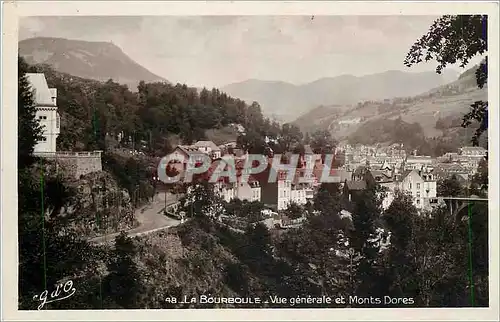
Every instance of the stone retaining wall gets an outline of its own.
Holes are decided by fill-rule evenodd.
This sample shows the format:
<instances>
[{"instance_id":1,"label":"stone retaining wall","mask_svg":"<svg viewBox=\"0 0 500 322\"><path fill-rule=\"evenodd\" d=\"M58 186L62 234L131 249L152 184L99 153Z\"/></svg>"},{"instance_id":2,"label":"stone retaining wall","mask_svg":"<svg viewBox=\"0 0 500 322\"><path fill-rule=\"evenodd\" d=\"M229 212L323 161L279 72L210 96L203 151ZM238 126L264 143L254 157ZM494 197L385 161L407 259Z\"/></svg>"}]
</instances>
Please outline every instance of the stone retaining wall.
<instances>
[{"instance_id":1,"label":"stone retaining wall","mask_svg":"<svg viewBox=\"0 0 500 322\"><path fill-rule=\"evenodd\" d=\"M101 151L93 151L91 152L57 152L54 154L43 156L48 159L55 160L58 166L58 171L63 171L66 176L75 178L76 179L80 179L82 175L85 175L90 173L102 171L102 166Z\"/></svg>"}]
</instances>

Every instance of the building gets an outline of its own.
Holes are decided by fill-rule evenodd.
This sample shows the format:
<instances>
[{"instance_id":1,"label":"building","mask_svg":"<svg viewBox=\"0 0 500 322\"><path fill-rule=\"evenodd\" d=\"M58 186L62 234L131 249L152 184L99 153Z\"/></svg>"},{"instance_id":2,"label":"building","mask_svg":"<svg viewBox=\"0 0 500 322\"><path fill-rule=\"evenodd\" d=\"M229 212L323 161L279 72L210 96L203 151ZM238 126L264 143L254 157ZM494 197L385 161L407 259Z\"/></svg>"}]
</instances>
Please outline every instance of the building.
<instances>
[{"instance_id":1,"label":"building","mask_svg":"<svg viewBox=\"0 0 500 322\"><path fill-rule=\"evenodd\" d=\"M385 188L386 195L382 202L382 207L384 210L388 208L394 199L395 193L395 186L394 178L395 172L391 169L384 169L382 170L372 170L369 172L375 182L381 186Z\"/></svg>"},{"instance_id":2,"label":"building","mask_svg":"<svg viewBox=\"0 0 500 322\"><path fill-rule=\"evenodd\" d=\"M445 163L451 163L459 161L459 153L449 152L447 153L438 158L438 161Z\"/></svg>"},{"instance_id":3,"label":"building","mask_svg":"<svg viewBox=\"0 0 500 322\"><path fill-rule=\"evenodd\" d=\"M36 107L36 117L42 127L42 137L36 144L34 148L34 155L47 156L54 155L57 150L56 146L57 138L60 133L60 117L58 113L57 102L57 89L53 88L49 88L44 73L27 73L26 75L34 93L34 99Z\"/></svg>"},{"instance_id":4,"label":"building","mask_svg":"<svg viewBox=\"0 0 500 322\"><path fill-rule=\"evenodd\" d=\"M430 203L431 199L435 199L437 196L437 184L433 174L430 172L411 170L406 170L399 176L398 174L396 182L395 188L408 193L413 197L414 205L419 209L424 209L430 207Z\"/></svg>"},{"instance_id":5,"label":"building","mask_svg":"<svg viewBox=\"0 0 500 322\"><path fill-rule=\"evenodd\" d=\"M460 149L460 155L464 156L477 157L485 157L487 154L487 150L481 147L463 147L461 148Z\"/></svg>"},{"instance_id":6,"label":"building","mask_svg":"<svg viewBox=\"0 0 500 322\"><path fill-rule=\"evenodd\" d=\"M269 163L268 168L261 173L256 175L255 178L260 182L261 192L261 202L270 206L276 206L277 211L285 210L293 202L299 205L305 205L313 196L312 182L298 182L301 181L305 181L305 169L298 169L290 179L288 176L288 172L283 170L278 170L276 181L272 182L269 182L269 176L271 171L275 171Z\"/></svg>"},{"instance_id":7,"label":"building","mask_svg":"<svg viewBox=\"0 0 500 322\"><path fill-rule=\"evenodd\" d=\"M256 201L260 202L261 198L261 190L259 182L254 179L253 177L249 177L248 182L243 182L239 176L238 181L234 184L235 188L235 198L242 200L246 200L250 202Z\"/></svg>"},{"instance_id":8,"label":"building","mask_svg":"<svg viewBox=\"0 0 500 322\"><path fill-rule=\"evenodd\" d=\"M219 176L218 180L214 185L215 192L227 202L229 202L234 199L246 200L250 202L261 201L261 188L259 183L251 174L246 181L242 179L242 174L241 168L244 164L244 160L239 160L235 165L236 169L231 170L230 165L224 159L214 160L208 172L207 178L211 178L214 174ZM231 178L222 176L220 176L220 170L218 165L222 162L226 163L223 172L234 171L235 177L232 178L234 182L231 182ZM215 172L219 170L219 174Z\"/></svg>"},{"instance_id":9,"label":"building","mask_svg":"<svg viewBox=\"0 0 500 322\"><path fill-rule=\"evenodd\" d=\"M171 168L175 169L176 172L181 173L187 169L188 162L190 158L196 162L204 162L204 153L199 151L197 147L184 145L178 145L170 155L176 161L171 161L168 166Z\"/></svg>"},{"instance_id":10,"label":"building","mask_svg":"<svg viewBox=\"0 0 500 322\"><path fill-rule=\"evenodd\" d=\"M226 181L220 181L216 183L214 183L214 192L225 201L229 202L234 199L235 199L236 193L233 184L225 182Z\"/></svg>"},{"instance_id":11,"label":"building","mask_svg":"<svg viewBox=\"0 0 500 322\"><path fill-rule=\"evenodd\" d=\"M460 164L456 163L442 163L437 165L433 171L436 180L443 180L449 178L454 175L463 177L469 179L469 170L464 166Z\"/></svg>"},{"instance_id":12,"label":"building","mask_svg":"<svg viewBox=\"0 0 500 322\"><path fill-rule=\"evenodd\" d=\"M222 153L221 148L217 146L214 142L210 141L197 141L194 145L194 147L198 148L198 150L209 155L212 159L216 159L220 158Z\"/></svg>"},{"instance_id":13,"label":"building","mask_svg":"<svg viewBox=\"0 0 500 322\"><path fill-rule=\"evenodd\" d=\"M417 156L413 155L407 157L404 163L404 170L420 170L424 168L431 169L432 169L433 165L435 162L433 158L429 156Z\"/></svg>"}]
</instances>

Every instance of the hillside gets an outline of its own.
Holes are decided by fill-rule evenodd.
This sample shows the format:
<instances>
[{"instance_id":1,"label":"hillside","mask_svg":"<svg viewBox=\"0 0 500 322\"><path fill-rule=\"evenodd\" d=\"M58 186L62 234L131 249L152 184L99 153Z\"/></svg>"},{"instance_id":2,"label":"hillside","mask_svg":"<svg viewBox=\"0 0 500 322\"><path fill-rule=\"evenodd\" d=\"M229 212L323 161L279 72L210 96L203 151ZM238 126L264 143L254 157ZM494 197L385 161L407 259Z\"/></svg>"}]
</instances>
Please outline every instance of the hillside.
<instances>
[{"instance_id":1,"label":"hillside","mask_svg":"<svg viewBox=\"0 0 500 322\"><path fill-rule=\"evenodd\" d=\"M126 84L130 89L135 91L138 84L142 79L146 82L165 81L162 77L154 74L138 64L124 53L121 49L112 43L104 42L92 42L59 38L44 38L40 37L27 39L19 42L19 54L30 64L47 64L52 66L55 70L75 76L102 81L106 81L112 79L119 83Z\"/></svg>"},{"instance_id":2,"label":"hillside","mask_svg":"<svg viewBox=\"0 0 500 322\"><path fill-rule=\"evenodd\" d=\"M439 75L433 72L412 73L400 71L389 71L385 72L358 77L350 75L343 75L336 77L319 79L313 82L301 85L294 85L286 82L264 81L254 79L228 85L221 89L230 95L238 97L246 101L258 101L266 115L274 115L286 121L291 121L306 111L317 106L334 104L343 105L355 104L360 101L369 100L378 100L388 98L410 96L417 95L456 79L455 73L450 71Z\"/></svg>"},{"instance_id":3,"label":"hillside","mask_svg":"<svg viewBox=\"0 0 500 322\"><path fill-rule=\"evenodd\" d=\"M361 102L351 108L347 107L341 109L342 113L339 116L339 109L317 116L318 109L314 109L298 118L295 123L303 129L329 129L338 139L346 139L354 135L357 139L364 136L373 138L372 131L376 123L382 123L386 120L394 120L399 118L406 123L419 123L422 128L424 137L439 137L445 134L445 129L436 129L436 121L441 120L453 120L460 119L468 111L470 106L474 101L487 99L487 89L478 89L475 81L474 68L463 73L456 81L435 88L420 95L375 101L369 101ZM453 127L461 127L458 123ZM470 133L474 131L469 128Z\"/></svg>"},{"instance_id":4,"label":"hillside","mask_svg":"<svg viewBox=\"0 0 500 322\"><path fill-rule=\"evenodd\" d=\"M353 108L350 106L341 106L337 105L331 106L325 106L321 105L317 107L312 109L308 112L302 115L292 123L300 127L303 132L307 132L312 133L318 128L328 128L331 122L332 117L338 117L343 114L346 109Z\"/></svg>"}]
</instances>

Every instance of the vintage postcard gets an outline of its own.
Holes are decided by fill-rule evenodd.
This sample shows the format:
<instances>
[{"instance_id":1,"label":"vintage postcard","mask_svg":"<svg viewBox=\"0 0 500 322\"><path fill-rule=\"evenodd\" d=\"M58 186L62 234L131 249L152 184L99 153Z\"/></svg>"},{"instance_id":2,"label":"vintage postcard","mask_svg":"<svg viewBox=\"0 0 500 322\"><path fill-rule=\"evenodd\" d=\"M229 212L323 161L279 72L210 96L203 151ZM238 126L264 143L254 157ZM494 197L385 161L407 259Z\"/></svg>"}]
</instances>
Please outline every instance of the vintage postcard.
<instances>
[{"instance_id":1,"label":"vintage postcard","mask_svg":"<svg viewBox=\"0 0 500 322\"><path fill-rule=\"evenodd\" d=\"M2 319L9 320L342 320L354 317L359 320L493 320L498 318L498 224L498 29L498 2L211 2L18 1L2 3L2 202Z\"/></svg>"}]
</instances>

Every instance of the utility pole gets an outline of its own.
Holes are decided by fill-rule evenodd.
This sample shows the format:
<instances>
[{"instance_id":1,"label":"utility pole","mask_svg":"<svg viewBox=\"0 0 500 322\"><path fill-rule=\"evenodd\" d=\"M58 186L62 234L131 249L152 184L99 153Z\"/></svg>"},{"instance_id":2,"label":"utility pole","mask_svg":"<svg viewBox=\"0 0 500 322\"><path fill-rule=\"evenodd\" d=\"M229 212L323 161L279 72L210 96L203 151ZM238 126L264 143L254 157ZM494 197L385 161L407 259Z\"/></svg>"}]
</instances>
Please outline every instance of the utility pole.
<instances>
[{"instance_id":1,"label":"utility pole","mask_svg":"<svg viewBox=\"0 0 500 322\"><path fill-rule=\"evenodd\" d=\"M149 130L149 147L150 151L153 151L152 142L152 137L151 130Z\"/></svg>"},{"instance_id":2,"label":"utility pole","mask_svg":"<svg viewBox=\"0 0 500 322\"><path fill-rule=\"evenodd\" d=\"M167 201L167 189L165 189L164 194L164 213L166 213Z\"/></svg>"},{"instance_id":3,"label":"utility pole","mask_svg":"<svg viewBox=\"0 0 500 322\"><path fill-rule=\"evenodd\" d=\"M135 130L133 131L132 140L132 150L135 151Z\"/></svg>"}]
</instances>

